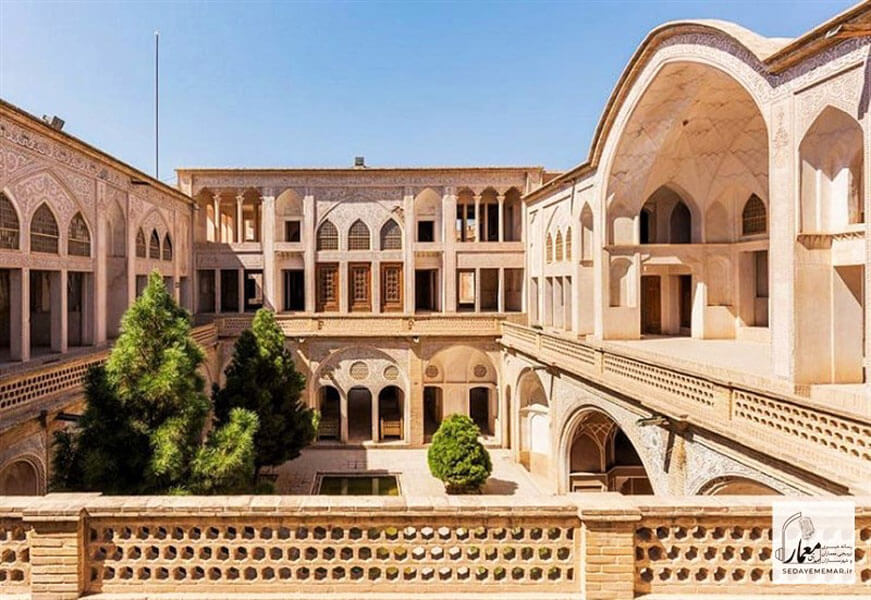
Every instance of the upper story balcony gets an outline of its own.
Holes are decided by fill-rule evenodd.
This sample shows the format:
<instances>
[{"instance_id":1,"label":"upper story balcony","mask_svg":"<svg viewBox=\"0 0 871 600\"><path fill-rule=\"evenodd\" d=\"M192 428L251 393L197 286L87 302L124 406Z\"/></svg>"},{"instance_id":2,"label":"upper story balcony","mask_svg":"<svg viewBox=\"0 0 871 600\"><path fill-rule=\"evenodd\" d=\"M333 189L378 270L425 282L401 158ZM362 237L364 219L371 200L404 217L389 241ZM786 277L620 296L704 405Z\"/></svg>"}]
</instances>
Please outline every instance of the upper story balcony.
<instances>
[{"instance_id":1,"label":"upper story balcony","mask_svg":"<svg viewBox=\"0 0 871 600\"><path fill-rule=\"evenodd\" d=\"M673 421L717 434L772 457L840 483L853 493L867 491L871 464L871 408L867 386L823 386L820 390L796 387L770 373L769 344L731 340L701 340L686 338L652 338L633 341L609 342L582 341L576 337L505 322L502 327L502 344L508 348L524 353L551 367L572 373L627 397Z\"/></svg>"}]
</instances>

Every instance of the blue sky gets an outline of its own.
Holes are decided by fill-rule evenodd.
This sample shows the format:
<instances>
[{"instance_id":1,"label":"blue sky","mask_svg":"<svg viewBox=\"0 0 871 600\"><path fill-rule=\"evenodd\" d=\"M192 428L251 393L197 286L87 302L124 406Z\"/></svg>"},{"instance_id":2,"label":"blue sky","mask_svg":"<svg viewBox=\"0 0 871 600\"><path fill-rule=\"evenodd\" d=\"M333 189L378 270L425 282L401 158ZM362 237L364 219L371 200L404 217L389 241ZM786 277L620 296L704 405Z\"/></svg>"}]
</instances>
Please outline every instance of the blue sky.
<instances>
[{"instance_id":1,"label":"blue sky","mask_svg":"<svg viewBox=\"0 0 871 600\"><path fill-rule=\"evenodd\" d=\"M649 29L664 21L695 18L729 19L767 36L795 37L852 4L843 0L703 2L395 2L387 3L147 2L23 2L0 0L0 97L38 115L56 114L67 120L65 130L146 171L153 174L153 31L161 30L161 179L173 181L175 166L349 166L355 155L364 154L370 165L430 165L525 164L564 170L584 160L600 113L622 69Z\"/></svg>"}]
</instances>

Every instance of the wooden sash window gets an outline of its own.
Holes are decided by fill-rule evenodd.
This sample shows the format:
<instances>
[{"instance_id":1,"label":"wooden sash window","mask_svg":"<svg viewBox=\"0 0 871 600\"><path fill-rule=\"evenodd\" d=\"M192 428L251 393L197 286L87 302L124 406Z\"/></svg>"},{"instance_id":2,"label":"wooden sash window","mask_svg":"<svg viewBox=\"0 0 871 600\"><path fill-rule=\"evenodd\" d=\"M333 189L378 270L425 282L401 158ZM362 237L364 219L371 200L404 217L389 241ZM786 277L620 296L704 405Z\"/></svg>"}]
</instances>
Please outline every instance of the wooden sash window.
<instances>
[{"instance_id":1,"label":"wooden sash window","mask_svg":"<svg viewBox=\"0 0 871 600\"><path fill-rule=\"evenodd\" d=\"M349 310L352 312L371 312L371 267L369 263L350 263L348 268Z\"/></svg>"},{"instance_id":2,"label":"wooden sash window","mask_svg":"<svg viewBox=\"0 0 871 600\"><path fill-rule=\"evenodd\" d=\"M383 312L399 311L403 311L403 282L402 263L382 263L381 268L381 308Z\"/></svg>"},{"instance_id":3,"label":"wooden sash window","mask_svg":"<svg viewBox=\"0 0 871 600\"><path fill-rule=\"evenodd\" d=\"M339 310L339 298L338 265L334 263L327 264L318 264L316 269L317 289L317 312L331 312Z\"/></svg>"}]
</instances>

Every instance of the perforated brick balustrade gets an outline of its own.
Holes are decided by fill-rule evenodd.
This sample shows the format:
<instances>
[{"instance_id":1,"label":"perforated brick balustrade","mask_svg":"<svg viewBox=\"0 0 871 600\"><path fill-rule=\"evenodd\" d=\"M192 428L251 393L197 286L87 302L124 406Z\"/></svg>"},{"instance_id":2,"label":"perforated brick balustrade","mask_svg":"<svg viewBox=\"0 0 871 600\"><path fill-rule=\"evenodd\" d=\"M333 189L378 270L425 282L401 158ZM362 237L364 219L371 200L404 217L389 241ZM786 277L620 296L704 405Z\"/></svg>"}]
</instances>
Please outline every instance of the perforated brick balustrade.
<instances>
[{"instance_id":1,"label":"perforated brick balustrade","mask_svg":"<svg viewBox=\"0 0 871 600\"><path fill-rule=\"evenodd\" d=\"M775 586L771 581L771 497L743 497L663 499L605 494L527 499L511 497L314 497L292 496L168 497L105 497L83 494L63 494L32 498L0 498L0 593L50 599L89 597L169 598L192 592L224 596L293 592L310 598L351 597L364 599L371 593L440 598L468 593L497 593L504 598L568 598L627 599L646 594L679 594L686 597L714 594L738 596L793 593L871 595L871 498L857 498L856 583L850 586Z\"/></svg>"}]
</instances>

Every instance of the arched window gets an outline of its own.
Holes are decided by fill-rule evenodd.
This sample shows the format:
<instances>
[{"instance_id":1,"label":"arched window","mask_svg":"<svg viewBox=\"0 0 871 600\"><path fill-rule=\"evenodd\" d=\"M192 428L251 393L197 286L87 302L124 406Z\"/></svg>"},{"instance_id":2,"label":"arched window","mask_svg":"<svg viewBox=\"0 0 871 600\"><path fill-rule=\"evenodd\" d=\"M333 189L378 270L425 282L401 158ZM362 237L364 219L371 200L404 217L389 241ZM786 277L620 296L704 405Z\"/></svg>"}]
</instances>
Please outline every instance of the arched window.
<instances>
[{"instance_id":1,"label":"arched window","mask_svg":"<svg viewBox=\"0 0 871 600\"><path fill-rule=\"evenodd\" d=\"M162 256L163 260L167 261L171 261L173 258L173 249L171 239L168 233L167 233L164 238L163 248L162 252Z\"/></svg>"},{"instance_id":2,"label":"arched window","mask_svg":"<svg viewBox=\"0 0 871 600\"><path fill-rule=\"evenodd\" d=\"M68 251L69 255L81 256L90 257L90 237L87 225L84 219L80 213L76 213L71 220L69 228Z\"/></svg>"},{"instance_id":3,"label":"arched window","mask_svg":"<svg viewBox=\"0 0 871 600\"><path fill-rule=\"evenodd\" d=\"M336 228L330 221L326 221L318 228L317 239L317 250L338 250L338 233Z\"/></svg>"},{"instance_id":4,"label":"arched window","mask_svg":"<svg viewBox=\"0 0 871 600\"><path fill-rule=\"evenodd\" d=\"M149 258L154 259L160 259L160 239L158 234L156 230L153 230L150 238L149 249Z\"/></svg>"},{"instance_id":5,"label":"arched window","mask_svg":"<svg viewBox=\"0 0 871 600\"><path fill-rule=\"evenodd\" d=\"M140 228L137 233L136 240L136 256L139 258L146 258L146 245L145 236L143 230Z\"/></svg>"},{"instance_id":6,"label":"arched window","mask_svg":"<svg viewBox=\"0 0 871 600\"><path fill-rule=\"evenodd\" d=\"M743 235L749 235L765 233L767 228L766 217L766 210L763 202L757 195L752 194L745 204L742 213L742 231Z\"/></svg>"},{"instance_id":7,"label":"arched window","mask_svg":"<svg viewBox=\"0 0 871 600\"><path fill-rule=\"evenodd\" d=\"M382 250L396 250L402 248L402 239L401 230L398 224L394 219L389 219L383 226L380 233Z\"/></svg>"},{"instance_id":8,"label":"arched window","mask_svg":"<svg viewBox=\"0 0 871 600\"><path fill-rule=\"evenodd\" d=\"M15 210L10 200L4 194L0 193L0 248L15 249L19 248L19 237L20 227L18 218Z\"/></svg>"},{"instance_id":9,"label":"arched window","mask_svg":"<svg viewBox=\"0 0 871 600\"><path fill-rule=\"evenodd\" d=\"M554 253L555 251L555 256L554 260L557 262L563 261L563 239L561 231L557 231L555 242L555 246Z\"/></svg>"},{"instance_id":10,"label":"arched window","mask_svg":"<svg viewBox=\"0 0 871 600\"><path fill-rule=\"evenodd\" d=\"M546 238L545 251L546 257L545 259L547 264L552 263L553 259L553 241L552 237L549 232Z\"/></svg>"},{"instance_id":11,"label":"arched window","mask_svg":"<svg viewBox=\"0 0 871 600\"><path fill-rule=\"evenodd\" d=\"M566 231L565 244L565 260L570 261L572 260L572 230L570 226Z\"/></svg>"},{"instance_id":12,"label":"arched window","mask_svg":"<svg viewBox=\"0 0 871 600\"><path fill-rule=\"evenodd\" d=\"M43 203L35 212L32 219L30 228L31 242L31 250L35 252L40 252L58 254L58 248L59 233L56 221L50 209Z\"/></svg>"},{"instance_id":13,"label":"arched window","mask_svg":"<svg viewBox=\"0 0 871 600\"><path fill-rule=\"evenodd\" d=\"M348 245L348 250L370 250L370 233L368 227L360 220L356 220L351 226L349 230Z\"/></svg>"}]
</instances>

